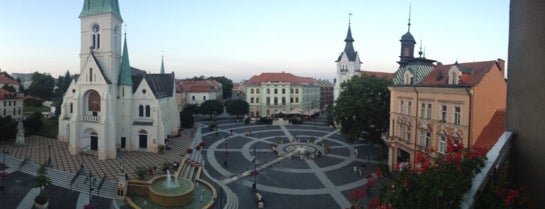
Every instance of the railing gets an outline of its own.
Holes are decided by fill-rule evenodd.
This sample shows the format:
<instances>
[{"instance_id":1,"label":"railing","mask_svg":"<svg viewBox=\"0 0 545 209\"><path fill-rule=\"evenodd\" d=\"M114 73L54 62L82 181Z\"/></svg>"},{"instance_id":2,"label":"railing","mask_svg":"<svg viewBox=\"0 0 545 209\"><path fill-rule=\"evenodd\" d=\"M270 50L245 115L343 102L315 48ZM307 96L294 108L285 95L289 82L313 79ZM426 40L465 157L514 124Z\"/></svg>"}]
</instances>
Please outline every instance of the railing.
<instances>
[{"instance_id":1,"label":"railing","mask_svg":"<svg viewBox=\"0 0 545 209\"><path fill-rule=\"evenodd\" d=\"M90 122L96 122L96 123L100 122L100 116L87 115L83 115L83 121Z\"/></svg>"},{"instance_id":2,"label":"railing","mask_svg":"<svg viewBox=\"0 0 545 209\"><path fill-rule=\"evenodd\" d=\"M461 209L470 209L474 208L475 204L478 199L478 194L483 190L487 183L490 177L503 161L505 159L509 157L511 146L511 141L513 136L513 132L505 131L495 144L486 155L487 159L483 168L480 173L476 174L472 182L472 186L463 196L461 204Z\"/></svg>"}]
</instances>

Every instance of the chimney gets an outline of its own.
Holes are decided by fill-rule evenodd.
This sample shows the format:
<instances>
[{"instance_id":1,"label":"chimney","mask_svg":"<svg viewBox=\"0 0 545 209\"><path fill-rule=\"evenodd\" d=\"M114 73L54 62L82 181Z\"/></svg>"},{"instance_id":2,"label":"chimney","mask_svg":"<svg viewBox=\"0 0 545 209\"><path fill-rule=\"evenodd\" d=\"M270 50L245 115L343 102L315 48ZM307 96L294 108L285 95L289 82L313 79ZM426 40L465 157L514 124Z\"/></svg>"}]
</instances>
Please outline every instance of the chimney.
<instances>
[{"instance_id":1,"label":"chimney","mask_svg":"<svg viewBox=\"0 0 545 209\"><path fill-rule=\"evenodd\" d=\"M498 58L497 61L498 65L500 69L500 71L504 71L505 67L505 60Z\"/></svg>"}]
</instances>

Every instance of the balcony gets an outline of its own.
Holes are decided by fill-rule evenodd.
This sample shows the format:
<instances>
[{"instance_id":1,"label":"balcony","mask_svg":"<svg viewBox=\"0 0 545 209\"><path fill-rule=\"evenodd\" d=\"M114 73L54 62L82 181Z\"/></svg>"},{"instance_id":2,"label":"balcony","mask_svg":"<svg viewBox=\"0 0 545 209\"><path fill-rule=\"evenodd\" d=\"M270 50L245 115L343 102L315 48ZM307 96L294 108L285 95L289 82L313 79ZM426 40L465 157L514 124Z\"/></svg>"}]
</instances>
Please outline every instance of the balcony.
<instances>
[{"instance_id":1,"label":"balcony","mask_svg":"<svg viewBox=\"0 0 545 209\"><path fill-rule=\"evenodd\" d=\"M487 159L485 165L482 169L480 173L476 174L472 182L472 186L463 196L461 204L461 209L470 209L474 208L476 203L478 199L479 193L482 192L491 176L495 173L495 171L501 164L505 159L509 158L510 151L511 147L511 141L513 136L513 132L505 131L495 144L486 155Z\"/></svg>"},{"instance_id":2,"label":"balcony","mask_svg":"<svg viewBox=\"0 0 545 209\"><path fill-rule=\"evenodd\" d=\"M99 123L100 121L100 116L87 115L83 115L83 116L82 120L86 122L90 122Z\"/></svg>"}]
</instances>

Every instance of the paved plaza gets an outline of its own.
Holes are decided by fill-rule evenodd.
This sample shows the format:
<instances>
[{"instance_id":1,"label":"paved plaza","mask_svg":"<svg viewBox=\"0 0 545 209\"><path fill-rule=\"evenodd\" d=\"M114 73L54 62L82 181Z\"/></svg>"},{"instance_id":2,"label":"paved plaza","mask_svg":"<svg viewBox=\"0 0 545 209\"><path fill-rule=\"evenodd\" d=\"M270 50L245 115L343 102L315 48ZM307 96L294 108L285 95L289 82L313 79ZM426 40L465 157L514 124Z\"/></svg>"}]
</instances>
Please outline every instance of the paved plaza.
<instances>
[{"instance_id":1,"label":"paved plaza","mask_svg":"<svg viewBox=\"0 0 545 209\"><path fill-rule=\"evenodd\" d=\"M96 177L104 177L115 185L121 164L130 178L136 178L135 167L143 165L159 165L164 162L179 162L184 157L188 157L203 164L205 168L201 177L215 185L220 194L213 208L233 209L238 208L245 209L258 208L257 192L266 208L279 209L321 208L326 209L348 208L350 204L350 193L357 188L366 189L365 184L369 176L373 176L377 185L372 188L366 196L365 201L378 196L380 185L384 183L385 179L374 174L377 166L382 163L377 146L365 141L353 143L347 142L337 129L327 127L323 118L306 121L302 124L286 126L247 124L233 118L226 118L217 120L218 126L217 131L207 128L211 121L201 121L196 123L199 128L184 130L180 136L168 141L169 148L163 155L139 151L129 152L118 152L118 159L99 161L95 155L86 154L70 155L67 150L67 144L54 139L37 136L30 136L25 139L26 146L16 146L8 143L0 144L0 149L6 153L9 159L18 159L16 166L7 162L9 174L6 178L0 180L5 189L0 192L0 202L4 203L1 208L12 209L31 209L36 190L32 186L33 171L39 164L50 163L51 169L74 175L82 164L86 172L90 172ZM53 205L49 208L79 208L90 201L88 192L55 185L47 188ZM129 208L123 202L111 200L114 197L94 192L91 201L100 208ZM205 148L186 156L186 148L193 148L202 141L206 144ZM21 169L19 164L26 159L29 165Z\"/></svg>"},{"instance_id":2,"label":"paved plaza","mask_svg":"<svg viewBox=\"0 0 545 209\"><path fill-rule=\"evenodd\" d=\"M239 201L232 208L257 208L256 191L262 196L266 208L294 209L299 208L350 208L350 193L358 187L367 190L364 186L369 175L373 176L377 183L382 184L384 178L376 178L375 171L379 163L379 148L375 145L362 141L353 144L348 142L340 134L339 130L327 127L324 119L315 119L311 121L305 121L304 124L283 126L269 125L244 124L238 120L218 120L218 131L210 131L208 125L212 122L202 122L201 137L208 148L202 151L204 163L207 171L211 178L226 186L225 195L234 194L237 198L230 198ZM375 185L366 198L378 197L380 185ZM256 189L252 188L255 181ZM356 172L353 166L357 166Z\"/></svg>"}]
</instances>

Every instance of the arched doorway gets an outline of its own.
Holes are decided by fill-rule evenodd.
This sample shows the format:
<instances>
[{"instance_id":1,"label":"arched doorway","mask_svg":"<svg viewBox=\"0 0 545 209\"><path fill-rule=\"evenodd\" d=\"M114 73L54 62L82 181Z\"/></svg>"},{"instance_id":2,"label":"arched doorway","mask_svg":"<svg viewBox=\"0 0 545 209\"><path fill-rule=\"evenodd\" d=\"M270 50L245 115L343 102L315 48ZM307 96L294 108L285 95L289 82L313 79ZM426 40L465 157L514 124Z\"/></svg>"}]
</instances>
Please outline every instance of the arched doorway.
<instances>
[{"instance_id":1,"label":"arched doorway","mask_svg":"<svg viewBox=\"0 0 545 209\"><path fill-rule=\"evenodd\" d=\"M141 130L139 133L139 148L147 148L147 137L148 139L147 132L145 130Z\"/></svg>"},{"instance_id":2,"label":"arched doorway","mask_svg":"<svg viewBox=\"0 0 545 209\"><path fill-rule=\"evenodd\" d=\"M97 151L98 149L98 134L95 132L91 132L90 139L90 150Z\"/></svg>"}]
</instances>

